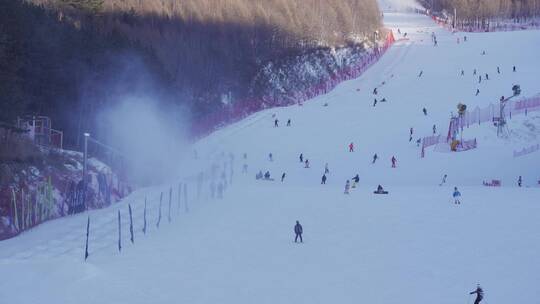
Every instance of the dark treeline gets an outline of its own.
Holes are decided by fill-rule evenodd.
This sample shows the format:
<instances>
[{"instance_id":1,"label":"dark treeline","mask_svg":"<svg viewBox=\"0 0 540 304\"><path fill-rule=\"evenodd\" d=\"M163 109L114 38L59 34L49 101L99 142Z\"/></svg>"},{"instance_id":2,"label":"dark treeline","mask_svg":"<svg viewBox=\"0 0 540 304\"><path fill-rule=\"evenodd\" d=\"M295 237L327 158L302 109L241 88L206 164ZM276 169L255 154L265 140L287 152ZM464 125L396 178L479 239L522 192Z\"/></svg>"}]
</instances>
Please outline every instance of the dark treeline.
<instances>
[{"instance_id":1,"label":"dark treeline","mask_svg":"<svg viewBox=\"0 0 540 304\"><path fill-rule=\"evenodd\" d=\"M175 0L152 1L131 0L15 0L0 2L0 120L10 122L19 114L44 114L52 117L54 125L65 132L67 145L77 145L82 130L95 130L97 112L124 94L137 92L189 107L195 119L220 109L222 94L230 94L233 100L257 96L258 92L249 88L253 79L266 63L323 48L373 42L374 32L380 28L380 17L376 0L334 0L330 1L310 0L295 1L285 0Z\"/></svg>"},{"instance_id":2,"label":"dark treeline","mask_svg":"<svg viewBox=\"0 0 540 304\"><path fill-rule=\"evenodd\" d=\"M513 19L517 21L528 18L535 17L540 15L540 0L422 0L423 4L429 9L433 4L433 11L440 11L445 10L454 15L454 8L457 14L458 20L464 22L472 22L478 20L487 20L501 18Z\"/></svg>"}]
</instances>

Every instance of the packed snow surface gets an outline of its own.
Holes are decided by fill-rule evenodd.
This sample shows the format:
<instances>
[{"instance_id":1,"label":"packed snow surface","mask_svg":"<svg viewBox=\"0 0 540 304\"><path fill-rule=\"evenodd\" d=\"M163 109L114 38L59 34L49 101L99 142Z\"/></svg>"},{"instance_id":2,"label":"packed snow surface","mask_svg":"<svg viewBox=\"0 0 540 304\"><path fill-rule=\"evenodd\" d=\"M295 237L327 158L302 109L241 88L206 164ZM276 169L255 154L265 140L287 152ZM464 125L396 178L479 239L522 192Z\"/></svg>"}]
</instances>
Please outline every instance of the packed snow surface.
<instances>
[{"instance_id":1,"label":"packed snow surface","mask_svg":"<svg viewBox=\"0 0 540 304\"><path fill-rule=\"evenodd\" d=\"M301 105L261 111L194 144L199 160L186 160L186 172L193 173L229 161L229 152L234 154L234 176L222 199L209 199L208 182L197 199L196 178L184 179L188 184L188 206L182 197L178 206L177 181L172 181L171 223L168 219L169 185L138 190L114 207L52 221L14 239L0 242L0 298L3 303L247 303L382 303L428 303L451 304L473 302L469 294L479 282L485 290L485 303L531 303L540 298L540 187L540 151L514 159L512 152L539 142L539 112L513 117L509 125L511 138L498 138L492 124L476 125L464 130L464 138L478 138L478 149L456 153L443 153L431 148L422 159L415 139L432 134L433 124L439 133L446 134L450 116L459 102L481 107L497 102L501 95L509 96L513 84L521 84L523 96L533 96L540 92L537 74L540 69L540 31L472 34L453 34L435 25L428 17L412 14L386 12L385 23L394 29L398 42L360 78L343 83L332 92ZM293 227L297 219L304 226L304 244L294 244ZM87 215L91 220L89 260L83 260ZM361 183L347 195L343 193L345 181L359 173ZM129 243L128 203L133 207L135 243ZM117 252L117 210L122 216L122 253ZM257 171L270 171L275 181L255 181ZM142 234L144 197L147 201L148 232ZM503 187L484 187L482 180L501 179ZM164 194L160 228L156 228L160 193ZM456 185L462 194L460 206L453 203L452 193ZM379 183L390 192L387 196L372 194ZM326 185L319 184L327 162L330 171ZM311 163L309 169L299 162L300 153ZM491 79L480 83L473 70ZM437 36L438 46L432 46L431 32ZM391 156L397 157L397 168L391 168ZM522 175L524 187L517 187L517 177ZM443 174L448 174L447 183L439 187ZM373 106L373 98L388 100ZM355 152L348 152L349 143L354 142ZM242 174L243 164L248 165L248 174ZM379 158L373 165L372 157L376 152ZM414 140L408 142L411 126ZM287 172L284 182L279 181L283 172ZM280 127L273 127L277 117ZM371 94L376 86L379 94Z\"/></svg>"}]
</instances>

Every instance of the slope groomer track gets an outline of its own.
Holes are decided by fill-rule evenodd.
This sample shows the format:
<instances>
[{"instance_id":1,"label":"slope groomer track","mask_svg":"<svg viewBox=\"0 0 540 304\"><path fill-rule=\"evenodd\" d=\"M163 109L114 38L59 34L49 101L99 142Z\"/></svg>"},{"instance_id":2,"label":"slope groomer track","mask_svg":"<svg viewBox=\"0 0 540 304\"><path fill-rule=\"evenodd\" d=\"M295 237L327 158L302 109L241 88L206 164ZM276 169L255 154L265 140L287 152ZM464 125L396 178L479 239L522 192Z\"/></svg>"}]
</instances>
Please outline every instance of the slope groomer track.
<instances>
[{"instance_id":1,"label":"slope groomer track","mask_svg":"<svg viewBox=\"0 0 540 304\"><path fill-rule=\"evenodd\" d=\"M298 303L438 303L442 304L473 303L475 295L468 294L480 284L485 292L482 304L533 303L540 297L540 235L539 231L540 213L540 151L515 158L512 152L540 142L540 111L511 117L508 137L497 137L497 128L489 123L471 126L463 131L464 138L477 138L478 148L461 152L444 152L432 147L422 159L416 140L434 133L446 135L451 115L459 102L471 107L485 107L512 93L512 85L521 85L521 98L535 96L540 90L537 74L540 69L540 31L485 33L453 33L435 24L428 16L395 10L394 4L382 2L385 25L393 30L397 41L363 76L343 83L329 93L299 105L265 110L217 131L192 145L199 158L182 160L190 179L180 178L165 185L138 190L113 207L48 222L13 239L0 242L0 298L3 303ZM129 203L134 210L135 244L129 243L129 223L122 221L123 251L117 250L117 211L125 218ZM91 218L90 256L85 263L83 259L87 218ZM187 182L189 193L177 206L177 182ZM303 243L294 243L296 220L303 225ZM228 183L221 199L216 189L224 172ZM149 231L142 233L143 207L146 199ZM173 218L169 223L166 208L172 186ZM359 182L344 195L345 183L358 174ZM161 192L164 204L161 227L156 226ZM484 187L482 181L501 180L502 187ZM271 174L269 180L255 180L258 171ZM461 204L454 204L454 186L461 192ZM390 194L373 194L379 184ZM479 83L478 76L488 73L490 78ZM518 188L517 177L522 176L522 186ZM197 175L204 168L200 183ZM321 185L323 173L328 179ZM397 160L393 169L392 156Z\"/></svg>"}]
</instances>

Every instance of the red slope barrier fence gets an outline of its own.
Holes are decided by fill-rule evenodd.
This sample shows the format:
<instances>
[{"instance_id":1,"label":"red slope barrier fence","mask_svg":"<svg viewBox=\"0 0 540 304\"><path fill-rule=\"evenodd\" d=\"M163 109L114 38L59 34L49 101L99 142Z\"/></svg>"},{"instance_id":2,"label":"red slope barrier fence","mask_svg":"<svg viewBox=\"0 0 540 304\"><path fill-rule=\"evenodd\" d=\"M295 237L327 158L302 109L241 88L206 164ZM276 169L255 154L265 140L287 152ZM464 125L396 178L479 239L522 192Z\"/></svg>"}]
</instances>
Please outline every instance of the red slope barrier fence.
<instances>
[{"instance_id":1,"label":"red slope barrier fence","mask_svg":"<svg viewBox=\"0 0 540 304\"><path fill-rule=\"evenodd\" d=\"M308 89L307 90L295 93L278 100L273 97L264 97L256 99L250 99L240 100L221 110L223 111L213 113L195 122L192 127L191 134L194 139L201 138L222 127L241 120L254 113L269 108L281 106L288 106L301 103L317 96L325 94L332 90L342 82L356 78L361 75L382 56L395 41L393 34L390 30L382 47L378 47L374 49L373 53L367 55L362 62L354 66L345 67L340 71L329 79L324 80Z\"/></svg>"}]
</instances>

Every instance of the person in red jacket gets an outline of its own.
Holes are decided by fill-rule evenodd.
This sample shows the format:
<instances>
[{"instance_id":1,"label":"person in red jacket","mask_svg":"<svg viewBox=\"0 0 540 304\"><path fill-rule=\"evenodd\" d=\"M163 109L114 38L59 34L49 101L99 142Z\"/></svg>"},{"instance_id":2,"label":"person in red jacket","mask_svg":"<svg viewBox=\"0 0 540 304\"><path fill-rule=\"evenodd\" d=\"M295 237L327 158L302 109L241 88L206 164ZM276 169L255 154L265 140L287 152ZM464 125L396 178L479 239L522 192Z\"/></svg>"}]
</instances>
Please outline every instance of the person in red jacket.
<instances>
[{"instance_id":1,"label":"person in red jacket","mask_svg":"<svg viewBox=\"0 0 540 304\"><path fill-rule=\"evenodd\" d=\"M396 159L394 155L391 160L392 164L392 168L396 168L397 159Z\"/></svg>"},{"instance_id":2,"label":"person in red jacket","mask_svg":"<svg viewBox=\"0 0 540 304\"><path fill-rule=\"evenodd\" d=\"M352 141L349 145L349 152L354 152L354 145Z\"/></svg>"}]
</instances>

